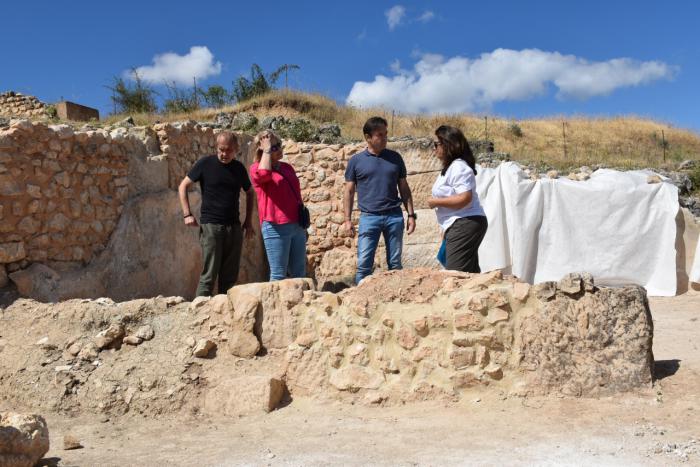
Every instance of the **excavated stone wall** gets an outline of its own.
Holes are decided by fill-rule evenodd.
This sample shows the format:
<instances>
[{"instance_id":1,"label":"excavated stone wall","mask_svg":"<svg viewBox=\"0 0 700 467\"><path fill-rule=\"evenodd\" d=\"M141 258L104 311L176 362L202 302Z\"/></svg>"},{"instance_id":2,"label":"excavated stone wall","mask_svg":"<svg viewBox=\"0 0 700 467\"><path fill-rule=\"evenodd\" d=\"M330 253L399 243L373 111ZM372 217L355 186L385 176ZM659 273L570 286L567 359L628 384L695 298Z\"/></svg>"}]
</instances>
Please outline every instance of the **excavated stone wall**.
<instances>
[{"instance_id":1,"label":"excavated stone wall","mask_svg":"<svg viewBox=\"0 0 700 467\"><path fill-rule=\"evenodd\" d=\"M59 261L74 261L86 263L105 245L119 218L128 194L127 177L129 145L136 143L126 139L118 141L102 130L76 133L66 125L49 126L22 121L5 130L0 130L0 233L0 263L6 263L11 271L22 265L23 260L34 262Z\"/></svg>"},{"instance_id":2,"label":"excavated stone wall","mask_svg":"<svg viewBox=\"0 0 700 467\"><path fill-rule=\"evenodd\" d=\"M0 355L0 401L34 410L120 414L128 412L150 416L173 412L235 414L273 410L286 391L298 395L362 403L395 403L431 399L454 401L475 391L493 391L504 395L557 394L589 397L651 386L653 325L643 289L636 287L614 289L596 288L590 277L574 274L559 282L530 286L496 273L476 275L421 269L378 273L357 287L336 293L315 291L309 279L239 285L224 294L187 301L179 297L160 297L116 303L108 299L68 301L50 305L21 299L0 313Z\"/></svg>"},{"instance_id":3,"label":"excavated stone wall","mask_svg":"<svg viewBox=\"0 0 700 467\"><path fill-rule=\"evenodd\" d=\"M46 116L46 104L38 100L36 97L10 91L0 93L0 115L12 117L20 117L25 118Z\"/></svg>"},{"instance_id":4,"label":"excavated stone wall","mask_svg":"<svg viewBox=\"0 0 700 467\"><path fill-rule=\"evenodd\" d=\"M107 296L122 300L134 297L164 294L191 296L194 292L201 262L196 229L183 226L175 188L194 159L213 152L215 137L212 130L191 123L159 125L156 130L147 127L92 129L75 130L68 125L50 125L15 119L9 128L0 130L0 288L12 280L22 295L50 301L79 297ZM240 278L241 282L264 280L266 275L262 242L260 237L246 243ZM192 195L193 208L198 209L198 192ZM245 148L250 137L240 135ZM242 153L244 165L251 164Z\"/></svg>"},{"instance_id":5,"label":"excavated stone wall","mask_svg":"<svg viewBox=\"0 0 700 467\"><path fill-rule=\"evenodd\" d=\"M418 400L440 398L450 399L472 389L492 387L507 393L522 394L555 392L571 395L596 395L645 386L651 382L653 328L644 290L638 287L619 289L597 289L588 275L571 275L557 283L544 283L533 287L510 278L503 279L499 272L477 275L417 269L413 271L394 271L373 276L359 286L339 293L339 307L326 307L327 296L303 303L296 341L287 351L286 381L291 393L309 394L317 392L320 387L339 397L369 402Z\"/></svg>"},{"instance_id":6,"label":"excavated stone wall","mask_svg":"<svg viewBox=\"0 0 700 467\"><path fill-rule=\"evenodd\" d=\"M199 266L197 254L183 254L198 250L196 232L185 229L177 215L178 205L175 190L194 162L201 157L215 152L215 139L217 131L192 121L173 124L157 124L152 127L110 127L95 130L88 126L78 130L66 125L49 125L15 119L9 127L0 132L0 288L12 279L23 295L51 301L77 297L109 296L121 300L148 294L142 283L146 276L153 284L151 293L191 295ZM365 147L359 144L342 145L310 144L284 141L285 158L298 170L304 200L312 215L307 252L309 275L324 283L351 282L354 273L356 239L351 238L340 228L344 219L342 201L345 168L348 159ZM408 161L417 209L424 207L424 188L431 184L435 162L426 146L414 141L391 143ZM408 266L433 265L432 255L424 255L425 246L436 242L436 228L429 212L421 223L421 231L406 239L404 263ZM266 279L267 273L260 235L245 248L239 281L246 282ZM254 160L250 136L239 135L241 150L238 156L247 168ZM163 214L151 212L152 217L143 221L159 226L151 228L139 221L144 205L163 203ZM163 240L172 253L172 260L163 261ZM182 271L183 284L179 290L171 277ZM379 247L377 262L380 269L385 265L383 247ZM159 267L160 279L141 272Z\"/></svg>"},{"instance_id":7,"label":"excavated stone wall","mask_svg":"<svg viewBox=\"0 0 700 467\"><path fill-rule=\"evenodd\" d=\"M21 120L0 131L0 288L12 280L23 295L49 301L80 297L108 296L119 300L159 294L192 297L200 265L197 231L183 226L175 190L196 159L215 152L216 130L194 122L157 124L152 127L109 127L97 130L87 126L77 130L65 125L48 125ZM303 198L312 215L307 247L308 275L316 279L320 289L335 290L354 282L357 238L350 238L341 227L344 216L342 202L345 169L348 159L365 147L361 144L334 145L299 143L286 140L283 147L286 160L294 166L300 179ZM439 241L439 228L426 200L440 166L426 140L410 139L390 142L389 146L403 155L418 217L417 231L404 237L403 261L404 267L437 267L435 256ZM257 237L245 245L239 283L265 280L267 275L265 256L259 229ZM695 250L691 231L695 222L689 222L679 232L690 232L691 243L679 235L679 277L684 274ZM250 136L239 134L241 150L237 158L248 168L254 160ZM385 250L381 241L375 263L379 271L386 268ZM193 208L197 212L197 193L193 193Z\"/></svg>"}]
</instances>

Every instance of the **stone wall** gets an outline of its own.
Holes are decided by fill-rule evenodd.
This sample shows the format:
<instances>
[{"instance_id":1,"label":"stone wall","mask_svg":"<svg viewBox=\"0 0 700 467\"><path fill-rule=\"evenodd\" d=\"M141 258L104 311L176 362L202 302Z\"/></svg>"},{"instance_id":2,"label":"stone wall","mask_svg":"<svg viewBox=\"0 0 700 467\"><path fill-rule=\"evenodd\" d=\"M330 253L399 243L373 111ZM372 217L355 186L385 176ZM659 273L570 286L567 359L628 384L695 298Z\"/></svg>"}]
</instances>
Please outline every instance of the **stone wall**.
<instances>
[{"instance_id":1,"label":"stone wall","mask_svg":"<svg viewBox=\"0 0 700 467\"><path fill-rule=\"evenodd\" d=\"M122 300L165 293L189 297L193 294L201 265L197 230L183 226L176 189L191 164L200 157L214 152L215 135L212 130L190 122L149 127L110 127L95 130L88 126L78 131L67 125L47 125L26 120L13 120L9 127L0 131L0 288L12 280L23 295L49 301L78 297L108 296ZM265 280L267 274L261 237L246 241L239 280L243 282ZM193 210L198 211L199 196L196 189L191 198ZM241 135L243 147L247 147L250 137ZM251 163L242 155L244 165Z\"/></svg>"},{"instance_id":2,"label":"stone wall","mask_svg":"<svg viewBox=\"0 0 700 467\"><path fill-rule=\"evenodd\" d=\"M44 116L45 114L46 104L40 101L36 97L10 91L8 92L0 93L0 115L12 117L24 117L26 118Z\"/></svg>"},{"instance_id":3,"label":"stone wall","mask_svg":"<svg viewBox=\"0 0 700 467\"><path fill-rule=\"evenodd\" d=\"M236 417L249 410L270 411L280 400L285 383L292 397L303 396L365 404L399 404L416 400L452 402L483 396L546 394L595 396L651 387L653 326L644 290L638 287L598 289L586 275L572 275L559 282L530 286L496 272L477 275L425 269L377 273L359 286L336 293L316 291L308 278L240 285L213 297L199 297L190 303L179 297L156 297L116 303L106 298L43 304L20 298L0 314L3 331L0 341L0 402L39 410L156 416L174 413L212 413Z\"/></svg>"},{"instance_id":4,"label":"stone wall","mask_svg":"<svg viewBox=\"0 0 700 467\"><path fill-rule=\"evenodd\" d=\"M322 288L326 282L331 289L334 283L351 281L354 273L357 238L349 238L341 227L344 219L343 200L344 175L347 162L353 155L363 150L367 145L358 143L345 145L309 144L284 141L285 160L294 166L300 180L303 199L310 211L312 224L309 230L308 251L309 270L320 283ZM429 141L411 139L389 143L389 148L401 153L407 165L408 181L412 191L414 206L420 218L415 234L404 236L404 263L405 267L428 266L438 266L433 256L437 251L439 233L434 214L426 205L436 174L440 169L439 162L433 155ZM380 270L386 267L385 252L382 240L378 249L375 263ZM356 224L359 219L359 211L355 201L353 219ZM426 255L426 244L431 254Z\"/></svg>"},{"instance_id":5,"label":"stone wall","mask_svg":"<svg viewBox=\"0 0 700 467\"><path fill-rule=\"evenodd\" d=\"M123 300L153 294L192 295L199 267L197 230L184 227L175 190L194 162L202 156L214 153L217 130L195 122L157 124L152 127L115 126L98 129L87 126L80 129L19 120L0 132L0 287L5 286L11 273L22 294L49 301L79 296L104 295ZM285 160L294 166L300 180L303 198L311 213L307 253L309 275L318 281L320 289L333 290L353 282L357 237L351 238L341 229L344 216L342 199L346 164L353 155L364 149L364 144L330 145L283 141ZM416 211L419 215L416 233L404 236L404 267L434 267L440 232L433 212L427 207L427 198L440 166L427 139L391 141L389 147L400 152L405 158ZM262 281L268 277L261 235L258 227L256 238L245 245L239 282ZM241 150L237 157L248 168L254 160L251 136L239 134ZM380 241L375 264L380 271L386 267L385 249ZM694 246L686 241L678 250L680 256L693 258ZM679 278L689 262L679 261ZM693 222L678 230L686 233ZM356 203L353 218L359 220ZM241 218L246 207L241 201ZM257 203L253 215L257 220Z\"/></svg>"},{"instance_id":6,"label":"stone wall","mask_svg":"<svg viewBox=\"0 0 700 467\"><path fill-rule=\"evenodd\" d=\"M157 134L161 152L166 158L168 162L168 173L169 187L176 190L184 177L192 166L199 158L216 153L216 140L214 131L210 128L203 128L194 121L189 121L182 124L156 124L153 128Z\"/></svg>"},{"instance_id":7,"label":"stone wall","mask_svg":"<svg viewBox=\"0 0 700 467\"><path fill-rule=\"evenodd\" d=\"M101 130L76 133L67 125L48 126L44 124L19 121L6 130L0 130L0 234L0 263L6 263L9 271L16 270L27 262L73 262L88 263L106 243L118 220L128 193L127 187L128 143L113 138L107 131Z\"/></svg>"},{"instance_id":8,"label":"stone wall","mask_svg":"<svg viewBox=\"0 0 700 467\"><path fill-rule=\"evenodd\" d=\"M571 274L558 283L550 282L531 286L496 272L478 275L428 269L415 269L374 274L359 286L334 295L329 293L310 293L288 313L297 318L293 328L296 339L287 347L285 381L292 394L306 395L325 394L364 403L399 402L442 399L449 400L475 389L481 391L489 388L518 395L552 393L578 396L602 395L650 385L652 378L652 348L653 326L644 290L634 286L620 289L596 288L590 276ZM235 317L241 305L232 301ZM230 299L235 296L235 288L229 292Z\"/></svg>"}]
</instances>

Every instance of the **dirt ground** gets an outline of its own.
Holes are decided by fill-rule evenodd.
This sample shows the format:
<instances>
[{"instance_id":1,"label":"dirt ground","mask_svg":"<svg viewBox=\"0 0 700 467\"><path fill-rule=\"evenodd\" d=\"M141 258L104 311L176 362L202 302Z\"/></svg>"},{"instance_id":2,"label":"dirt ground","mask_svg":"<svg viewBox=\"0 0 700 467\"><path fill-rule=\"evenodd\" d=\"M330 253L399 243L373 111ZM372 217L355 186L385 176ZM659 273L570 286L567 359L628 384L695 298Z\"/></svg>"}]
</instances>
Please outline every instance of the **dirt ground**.
<instances>
[{"instance_id":1,"label":"dirt ground","mask_svg":"<svg viewBox=\"0 0 700 467\"><path fill-rule=\"evenodd\" d=\"M657 379L652 389L600 399L577 399L550 397L524 399L495 394L482 395L476 392L455 406L424 403L400 407L376 408L324 403L297 398L287 405L269 414L235 418L174 417L153 419L128 416L109 419L103 416L70 417L45 413L51 436L51 446L44 465L74 466L149 465L410 465L592 465L700 465L700 292L692 291L678 297L650 299L655 328L654 349ZM84 447L77 450L63 450L63 439L66 434L75 435ZM21 407L0 407L22 411Z\"/></svg>"}]
</instances>

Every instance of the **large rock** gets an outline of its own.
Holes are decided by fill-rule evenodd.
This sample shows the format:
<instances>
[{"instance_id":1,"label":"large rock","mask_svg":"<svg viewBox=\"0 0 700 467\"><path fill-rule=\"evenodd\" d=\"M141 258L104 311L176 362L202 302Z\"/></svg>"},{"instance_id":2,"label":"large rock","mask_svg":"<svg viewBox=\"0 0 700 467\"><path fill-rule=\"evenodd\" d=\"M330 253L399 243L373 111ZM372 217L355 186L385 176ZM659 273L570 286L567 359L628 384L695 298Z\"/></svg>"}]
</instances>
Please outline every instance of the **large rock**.
<instances>
[{"instance_id":1,"label":"large rock","mask_svg":"<svg viewBox=\"0 0 700 467\"><path fill-rule=\"evenodd\" d=\"M292 394L314 395L322 392L366 402L385 400L397 402L441 398L449 400L473 388L492 388L512 394L560 393L570 395L601 395L647 386L651 383L653 328L644 290L638 287L598 289L588 274L571 274L558 283L546 283L531 287L497 271L485 274L471 274L430 269L414 269L375 273L357 287L345 290L338 295L317 293L290 311L298 316L297 339L288 347L285 379ZM328 306L328 296L341 299L335 306Z\"/></svg>"},{"instance_id":2,"label":"large rock","mask_svg":"<svg viewBox=\"0 0 700 467\"><path fill-rule=\"evenodd\" d=\"M204 406L204 411L211 414L233 416L270 412L278 406L284 395L285 391L284 383L280 379L269 376L244 376L221 381L215 388L209 390L205 397Z\"/></svg>"},{"instance_id":3,"label":"large rock","mask_svg":"<svg viewBox=\"0 0 700 467\"><path fill-rule=\"evenodd\" d=\"M228 350L232 355L243 358L250 358L256 355L260 349L260 343L255 335L251 332L236 330L228 337Z\"/></svg>"},{"instance_id":4,"label":"large rock","mask_svg":"<svg viewBox=\"0 0 700 467\"><path fill-rule=\"evenodd\" d=\"M14 284L15 284L20 295L27 297L34 297L43 301L56 301L61 294L60 285L60 274L47 266L40 263L34 263L26 269L17 271L8 275Z\"/></svg>"},{"instance_id":5,"label":"large rock","mask_svg":"<svg viewBox=\"0 0 700 467\"><path fill-rule=\"evenodd\" d=\"M229 300L233 308L233 321L235 326L244 331L255 333L264 348L268 349L285 348L297 338L297 326L298 316L291 310L303 300L305 291L313 289L313 283L311 279L288 279L282 281L248 284L232 287L228 292Z\"/></svg>"},{"instance_id":6,"label":"large rock","mask_svg":"<svg viewBox=\"0 0 700 467\"><path fill-rule=\"evenodd\" d=\"M570 395L594 395L626 390L651 384L653 359L652 348L653 328L645 291L642 287L632 286L620 289L602 288L592 293L579 292L577 296L572 296L565 291L561 280L556 294L551 298L540 302L537 312L525 314L515 332L520 336L517 352L520 356L524 380L529 388L544 393L557 391Z\"/></svg>"},{"instance_id":7,"label":"large rock","mask_svg":"<svg viewBox=\"0 0 700 467\"><path fill-rule=\"evenodd\" d=\"M0 465L4 467L33 467L49 451L49 434L47 424L43 417L36 415L28 415L10 412L0 413Z\"/></svg>"},{"instance_id":8,"label":"large rock","mask_svg":"<svg viewBox=\"0 0 700 467\"><path fill-rule=\"evenodd\" d=\"M26 253L23 242L9 242L5 243L0 243L0 263L9 263L19 261L26 257Z\"/></svg>"}]
</instances>

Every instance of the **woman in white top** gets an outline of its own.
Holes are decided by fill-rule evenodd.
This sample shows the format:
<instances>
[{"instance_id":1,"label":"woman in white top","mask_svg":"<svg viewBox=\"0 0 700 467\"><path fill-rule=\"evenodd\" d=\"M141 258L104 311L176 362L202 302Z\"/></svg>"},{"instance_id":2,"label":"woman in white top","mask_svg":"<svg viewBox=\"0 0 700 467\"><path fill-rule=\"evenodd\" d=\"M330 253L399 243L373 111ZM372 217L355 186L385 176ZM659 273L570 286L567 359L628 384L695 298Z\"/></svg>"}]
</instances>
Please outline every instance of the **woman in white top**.
<instances>
[{"instance_id":1,"label":"woman in white top","mask_svg":"<svg viewBox=\"0 0 700 467\"><path fill-rule=\"evenodd\" d=\"M428 205L436 210L437 220L443 232L446 249L446 269L475 273L479 273L478 249L485 235L488 224L476 190L476 172L474 156L465 137L458 128L442 125L435 132L436 140L434 144L436 157L441 160L443 169L432 187L432 196L428 201Z\"/></svg>"}]
</instances>

